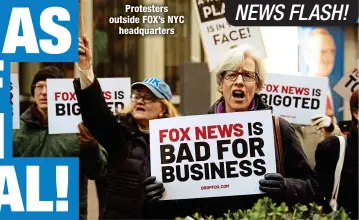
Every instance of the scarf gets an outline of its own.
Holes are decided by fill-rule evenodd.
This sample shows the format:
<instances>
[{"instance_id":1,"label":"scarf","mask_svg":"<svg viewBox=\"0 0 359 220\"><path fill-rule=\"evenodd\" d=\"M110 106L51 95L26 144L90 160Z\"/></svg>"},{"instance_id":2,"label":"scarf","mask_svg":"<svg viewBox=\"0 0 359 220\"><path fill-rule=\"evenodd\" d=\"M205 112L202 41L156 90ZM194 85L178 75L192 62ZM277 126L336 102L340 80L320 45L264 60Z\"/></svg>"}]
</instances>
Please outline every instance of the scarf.
<instances>
[{"instance_id":1,"label":"scarf","mask_svg":"<svg viewBox=\"0 0 359 220\"><path fill-rule=\"evenodd\" d=\"M149 134L149 128L142 128L142 127L138 125L140 131L145 134Z\"/></svg>"},{"instance_id":2,"label":"scarf","mask_svg":"<svg viewBox=\"0 0 359 220\"><path fill-rule=\"evenodd\" d=\"M224 100L222 101L218 104L218 105L216 109L216 113L225 113L225 104ZM250 105L250 107L248 111L252 111L255 110L255 99L253 99Z\"/></svg>"},{"instance_id":3,"label":"scarf","mask_svg":"<svg viewBox=\"0 0 359 220\"><path fill-rule=\"evenodd\" d=\"M34 120L38 122L41 127L46 127L48 124L48 120L44 118L44 117L38 109L36 104L32 104L31 109L31 113Z\"/></svg>"}]
</instances>

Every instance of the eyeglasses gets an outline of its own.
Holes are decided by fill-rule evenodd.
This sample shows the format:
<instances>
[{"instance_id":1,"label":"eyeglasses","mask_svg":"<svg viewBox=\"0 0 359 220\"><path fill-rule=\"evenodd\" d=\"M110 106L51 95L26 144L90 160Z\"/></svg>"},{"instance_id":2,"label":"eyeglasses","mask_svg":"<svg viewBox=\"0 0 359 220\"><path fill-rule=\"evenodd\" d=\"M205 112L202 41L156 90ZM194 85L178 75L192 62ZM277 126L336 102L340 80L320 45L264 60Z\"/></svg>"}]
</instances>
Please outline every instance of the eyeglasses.
<instances>
[{"instance_id":1,"label":"eyeglasses","mask_svg":"<svg viewBox=\"0 0 359 220\"><path fill-rule=\"evenodd\" d=\"M157 98L152 95L142 95L135 93L130 96L131 97L131 101L136 102L137 102L142 98L145 103L149 103L153 102L157 100Z\"/></svg>"},{"instance_id":2,"label":"eyeglasses","mask_svg":"<svg viewBox=\"0 0 359 220\"><path fill-rule=\"evenodd\" d=\"M41 91L45 88L47 88L47 85L43 84L38 84L36 85L36 84L32 86L34 87L36 91Z\"/></svg>"},{"instance_id":3,"label":"eyeglasses","mask_svg":"<svg viewBox=\"0 0 359 220\"><path fill-rule=\"evenodd\" d=\"M222 77L224 76L225 79L230 81L234 81L237 80L238 76L241 75L243 79L243 81L248 82L253 82L256 78L257 74L256 72L248 71L242 70L244 71L229 71L222 73Z\"/></svg>"}]
</instances>

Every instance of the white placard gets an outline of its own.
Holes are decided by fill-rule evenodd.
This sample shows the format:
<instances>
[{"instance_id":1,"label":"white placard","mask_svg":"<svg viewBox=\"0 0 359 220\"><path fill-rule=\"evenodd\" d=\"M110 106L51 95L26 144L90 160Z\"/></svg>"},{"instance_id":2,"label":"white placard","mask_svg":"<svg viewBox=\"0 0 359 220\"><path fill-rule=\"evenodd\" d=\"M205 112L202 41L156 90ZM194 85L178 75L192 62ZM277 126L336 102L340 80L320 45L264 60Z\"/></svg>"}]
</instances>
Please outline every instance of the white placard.
<instances>
[{"instance_id":1,"label":"white placard","mask_svg":"<svg viewBox=\"0 0 359 220\"><path fill-rule=\"evenodd\" d=\"M349 101L353 92L357 89L359 88L359 67L356 67L348 76L347 74L343 76L341 80L339 81L338 82L333 89L336 92L345 100Z\"/></svg>"},{"instance_id":2,"label":"white placard","mask_svg":"<svg viewBox=\"0 0 359 220\"><path fill-rule=\"evenodd\" d=\"M19 93L19 88L18 75L17 73L13 73L11 74L10 89L10 96L12 108L12 110L13 118L12 116L13 122L13 129L19 129L20 127L20 112Z\"/></svg>"},{"instance_id":3,"label":"white placard","mask_svg":"<svg viewBox=\"0 0 359 220\"><path fill-rule=\"evenodd\" d=\"M270 110L262 111L243 112L180 117L152 120L150 122L151 164L151 175L164 184L165 191L162 199L167 200L214 197L255 194L263 193L259 190L259 180L264 178L264 173L276 173L276 166L272 116Z\"/></svg>"},{"instance_id":4,"label":"white placard","mask_svg":"<svg viewBox=\"0 0 359 220\"><path fill-rule=\"evenodd\" d=\"M78 133L78 125L82 120L80 109L78 105L73 83L73 79L47 79L47 88L48 110L49 134L74 133ZM115 106L119 111L130 102L130 78L98 78L99 82L101 86L103 93L109 108L114 111ZM92 107L96 109L96 106Z\"/></svg>"},{"instance_id":5,"label":"white placard","mask_svg":"<svg viewBox=\"0 0 359 220\"><path fill-rule=\"evenodd\" d=\"M240 26L230 26L224 16L225 8L224 10L225 5L223 0L212 1L194 0L195 8L201 31L201 36L205 52L208 58L209 69L213 70L224 53L236 46L245 43L249 44L257 48L257 50L261 53L263 57L266 57L266 53L260 29L260 27Z\"/></svg>"},{"instance_id":6,"label":"white placard","mask_svg":"<svg viewBox=\"0 0 359 220\"><path fill-rule=\"evenodd\" d=\"M282 74L267 74L265 80L264 86L260 94L266 104L273 107L273 115L281 117L291 123L307 125L312 125L312 116L325 115L326 111L326 102L329 90L329 82L327 77L316 77Z\"/></svg>"}]
</instances>

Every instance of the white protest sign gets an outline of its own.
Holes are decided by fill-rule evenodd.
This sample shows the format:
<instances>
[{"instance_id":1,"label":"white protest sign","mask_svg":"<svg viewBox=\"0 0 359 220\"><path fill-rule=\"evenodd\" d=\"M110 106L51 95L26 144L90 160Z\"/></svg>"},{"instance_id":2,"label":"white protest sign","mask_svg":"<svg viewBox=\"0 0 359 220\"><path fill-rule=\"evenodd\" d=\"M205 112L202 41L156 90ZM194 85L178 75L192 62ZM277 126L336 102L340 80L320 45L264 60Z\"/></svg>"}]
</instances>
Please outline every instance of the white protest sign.
<instances>
[{"instance_id":1,"label":"white protest sign","mask_svg":"<svg viewBox=\"0 0 359 220\"><path fill-rule=\"evenodd\" d=\"M281 117L291 123L307 125L311 125L313 116L321 115L325 115L326 111L326 101L328 93L328 77L315 77L281 74L267 74L265 79L264 86L260 94L266 104L273 107L273 115Z\"/></svg>"},{"instance_id":2,"label":"white protest sign","mask_svg":"<svg viewBox=\"0 0 359 220\"><path fill-rule=\"evenodd\" d=\"M340 81L335 85L334 90L336 92L345 100L350 100L350 98L352 94L355 90L359 88L359 59L358 61L357 68L356 68L348 75L344 75Z\"/></svg>"},{"instance_id":3,"label":"white protest sign","mask_svg":"<svg viewBox=\"0 0 359 220\"><path fill-rule=\"evenodd\" d=\"M13 121L13 129L19 129L20 127L20 112L19 93L19 88L18 75L17 73L13 73L11 74L10 89L10 96L12 108L12 109L13 118L12 116Z\"/></svg>"},{"instance_id":4,"label":"white protest sign","mask_svg":"<svg viewBox=\"0 0 359 220\"><path fill-rule=\"evenodd\" d=\"M201 0L194 0L195 8L201 31L201 36L205 52L208 58L209 69L212 70L216 66L222 55L230 49L238 45L245 43L249 44L257 48L262 55L266 58L266 53L260 29L260 27L232 26L227 22L224 16L225 8L224 0L209 1Z\"/></svg>"},{"instance_id":5,"label":"white protest sign","mask_svg":"<svg viewBox=\"0 0 359 220\"><path fill-rule=\"evenodd\" d=\"M49 132L50 134L73 133L78 133L78 124L82 121L80 109L74 89L73 83L73 79L47 79L48 114ZM115 106L119 111L130 102L130 78L98 78L99 82L101 86L106 102L110 110L114 111ZM96 109L96 106L92 107Z\"/></svg>"},{"instance_id":6,"label":"white protest sign","mask_svg":"<svg viewBox=\"0 0 359 220\"><path fill-rule=\"evenodd\" d=\"M276 173L276 166L272 116L270 110L260 111L244 112L178 117L154 120L150 120L151 166L151 175L164 184L165 190L163 200L169 200L226 196L256 194L262 193L259 189L259 181L267 173Z\"/></svg>"}]
</instances>

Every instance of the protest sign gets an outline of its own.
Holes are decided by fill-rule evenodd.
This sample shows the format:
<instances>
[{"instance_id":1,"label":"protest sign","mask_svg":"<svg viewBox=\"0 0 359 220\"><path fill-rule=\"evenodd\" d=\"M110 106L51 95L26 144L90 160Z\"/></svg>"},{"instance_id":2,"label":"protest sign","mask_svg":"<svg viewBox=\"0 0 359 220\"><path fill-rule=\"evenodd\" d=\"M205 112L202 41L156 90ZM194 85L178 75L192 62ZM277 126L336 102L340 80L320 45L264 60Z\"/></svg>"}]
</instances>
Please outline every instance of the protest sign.
<instances>
[{"instance_id":1,"label":"protest sign","mask_svg":"<svg viewBox=\"0 0 359 220\"><path fill-rule=\"evenodd\" d=\"M158 181L163 183L166 190L162 199L166 200L227 196L255 194L260 194L259 181L267 173L276 172L276 167L272 116L269 110L263 111L241 112L224 114L192 116L169 118L150 121L150 137L151 149L151 175L156 177Z\"/></svg>"},{"instance_id":2,"label":"protest sign","mask_svg":"<svg viewBox=\"0 0 359 220\"><path fill-rule=\"evenodd\" d=\"M355 90L359 88L359 59L357 62L357 67L350 73L352 74L345 74L339 82L335 85L334 90L336 92L342 97L346 100L350 100L350 98L352 94Z\"/></svg>"},{"instance_id":3,"label":"protest sign","mask_svg":"<svg viewBox=\"0 0 359 220\"><path fill-rule=\"evenodd\" d=\"M10 91L10 102L12 106L12 111L13 125L13 129L19 129L20 127L20 116L19 97L19 88L18 75L17 73L13 73L11 74Z\"/></svg>"},{"instance_id":4,"label":"protest sign","mask_svg":"<svg viewBox=\"0 0 359 220\"><path fill-rule=\"evenodd\" d=\"M212 70L216 66L222 55L230 49L240 44L245 43L250 44L258 49L265 58L266 54L265 47L262 38L260 27L234 26L229 25L224 16L225 8L224 0L212 1L194 0L195 7L201 31L201 36L205 52L208 58L209 69Z\"/></svg>"},{"instance_id":5,"label":"protest sign","mask_svg":"<svg viewBox=\"0 0 359 220\"><path fill-rule=\"evenodd\" d=\"M71 133L78 133L78 124L82 121L80 108L77 102L77 98L73 86L73 79L47 79L47 84L48 110L49 132L50 134ZM110 110L114 112L116 107L118 110L122 110L130 101L130 78L98 78L99 82L101 86L106 102Z\"/></svg>"},{"instance_id":6,"label":"protest sign","mask_svg":"<svg viewBox=\"0 0 359 220\"><path fill-rule=\"evenodd\" d=\"M262 91L259 93L266 104L273 107L273 115L281 117L285 119L289 122L298 124L309 125L312 123L311 116L325 115L326 109L326 100L328 93L328 78L324 77L312 77L295 75L279 74L267 74Z\"/></svg>"}]
</instances>

